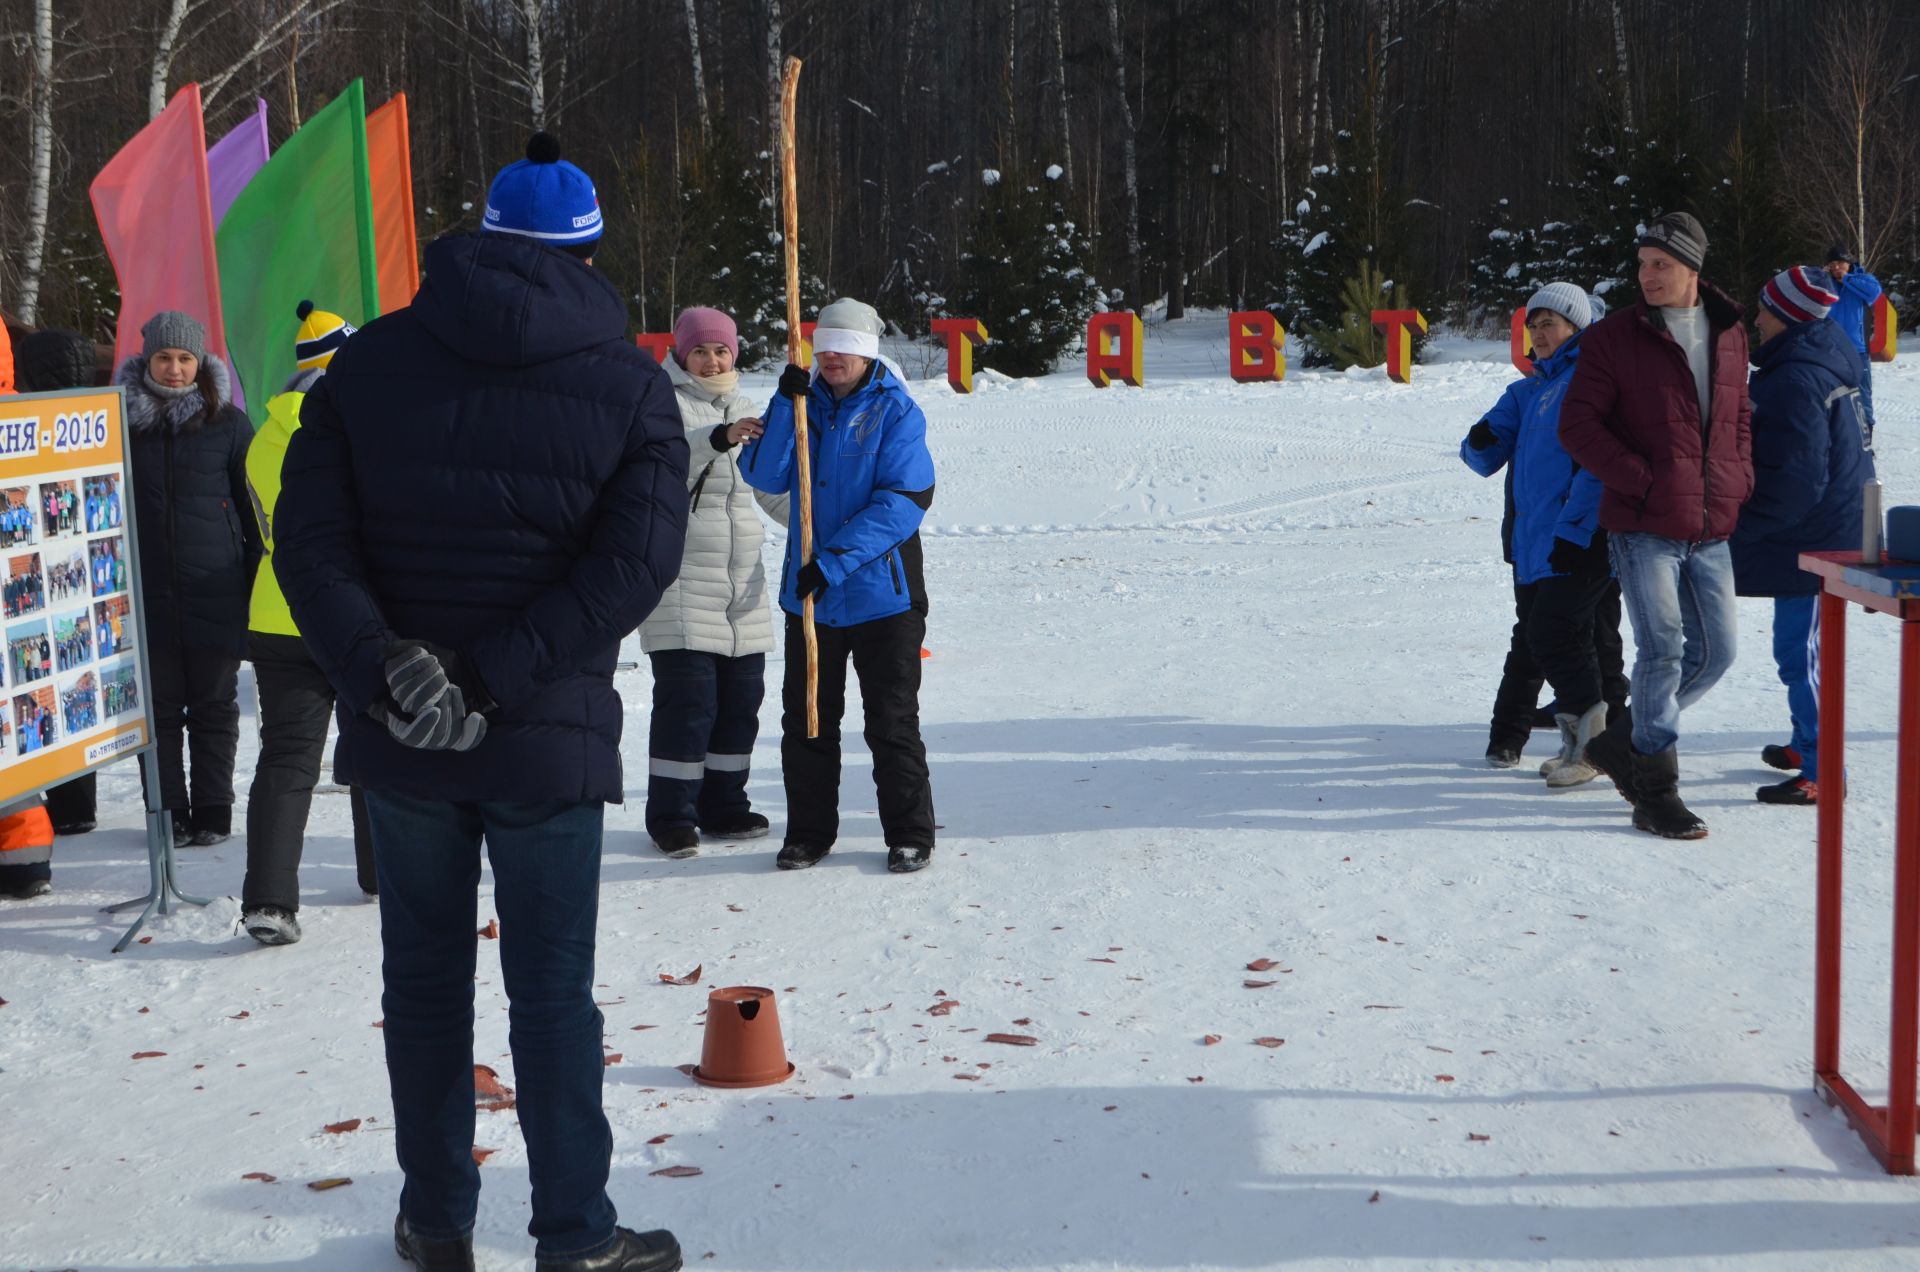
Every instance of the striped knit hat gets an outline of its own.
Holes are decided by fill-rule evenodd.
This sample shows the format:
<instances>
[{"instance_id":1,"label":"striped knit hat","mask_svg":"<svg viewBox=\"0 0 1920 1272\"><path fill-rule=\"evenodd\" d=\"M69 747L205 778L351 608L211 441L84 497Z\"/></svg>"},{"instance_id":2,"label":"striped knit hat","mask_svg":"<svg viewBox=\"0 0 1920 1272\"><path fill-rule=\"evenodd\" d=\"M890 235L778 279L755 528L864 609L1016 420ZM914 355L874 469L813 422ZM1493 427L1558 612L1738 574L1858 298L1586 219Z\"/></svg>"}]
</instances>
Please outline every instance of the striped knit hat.
<instances>
[{"instance_id":1,"label":"striped knit hat","mask_svg":"<svg viewBox=\"0 0 1920 1272\"><path fill-rule=\"evenodd\" d=\"M326 368L337 350L357 329L339 315L316 309L312 300L302 300L296 308L296 315L302 321L296 339L296 368L300 371Z\"/></svg>"},{"instance_id":2,"label":"striped knit hat","mask_svg":"<svg viewBox=\"0 0 1920 1272\"><path fill-rule=\"evenodd\" d=\"M1764 285L1760 298L1761 303L1776 316L1790 325L1827 317L1830 307L1840 298L1832 288L1830 278L1822 271L1809 266L1794 266L1779 273Z\"/></svg>"}]
</instances>

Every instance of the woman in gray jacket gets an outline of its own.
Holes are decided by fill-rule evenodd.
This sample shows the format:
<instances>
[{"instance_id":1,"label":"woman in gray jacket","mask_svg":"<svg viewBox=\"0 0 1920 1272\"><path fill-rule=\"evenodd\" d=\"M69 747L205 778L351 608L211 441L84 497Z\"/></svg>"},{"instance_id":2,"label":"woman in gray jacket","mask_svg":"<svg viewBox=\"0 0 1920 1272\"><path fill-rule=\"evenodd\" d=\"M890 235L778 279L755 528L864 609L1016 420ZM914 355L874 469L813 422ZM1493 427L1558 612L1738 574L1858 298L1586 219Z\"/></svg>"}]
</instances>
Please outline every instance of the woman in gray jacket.
<instances>
[{"instance_id":1,"label":"woman in gray jacket","mask_svg":"<svg viewBox=\"0 0 1920 1272\"><path fill-rule=\"evenodd\" d=\"M689 517L681 574L640 629L642 648L650 657L654 682L645 824L657 847L671 858L694 856L703 834L712 839L751 839L766 835L769 821L751 810L746 788L764 691L765 657L773 642L757 502L784 526L788 498L755 492L738 473L736 447L763 432L749 400L737 391L737 330L733 319L718 310L698 306L682 312L674 327L675 346L664 367L675 386L689 450Z\"/></svg>"}]
</instances>

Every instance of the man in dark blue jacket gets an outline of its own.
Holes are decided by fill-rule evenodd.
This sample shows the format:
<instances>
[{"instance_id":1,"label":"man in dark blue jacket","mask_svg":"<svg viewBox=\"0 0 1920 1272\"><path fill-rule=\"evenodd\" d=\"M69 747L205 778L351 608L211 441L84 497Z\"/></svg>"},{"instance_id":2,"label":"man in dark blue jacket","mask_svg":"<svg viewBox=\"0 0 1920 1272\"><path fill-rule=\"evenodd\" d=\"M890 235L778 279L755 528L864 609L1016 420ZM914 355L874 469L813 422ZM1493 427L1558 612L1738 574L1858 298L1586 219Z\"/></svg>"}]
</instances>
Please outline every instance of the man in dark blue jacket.
<instances>
[{"instance_id":1,"label":"man in dark blue jacket","mask_svg":"<svg viewBox=\"0 0 1920 1272\"><path fill-rule=\"evenodd\" d=\"M1772 767L1799 770L1799 776L1758 789L1758 799L1767 803L1813 805L1819 798L1817 759L1817 696L1811 681L1811 644L1816 635L1818 580L1797 567L1800 552L1857 546L1862 518L1862 485L1874 472L1853 349L1843 330L1827 316L1837 297L1825 273L1799 265L1776 276L1762 290L1755 322L1761 341L1751 357L1756 367L1750 380L1755 488L1730 541L1737 595L1774 597L1773 644L1779 677L1787 687L1792 734L1789 744L1764 747L1761 758Z\"/></svg>"},{"instance_id":2,"label":"man in dark blue jacket","mask_svg":"<svg viewBox=\"0 0 1920 1272\"><path fill-rule=\"evenodd\" d=\"M740 469L756 490L794 496L793 516L800 510L793 400L807 400L814 559L800 562L798 533L789 535L780 602L787 615L782 754L789 823L776 865L789 870L813 866L837 840L841 718L845 707L846 665L850 657L859 680L889 871L909 874L929 865L936 831L929 772L919 726L920 653L927 610L918 530L936 486L923 413L878 352L882 323L872 306L843 298L822 309L813 340L820 366L817 380L797 365L785 369L762 436L746 445ZM814 596L819 665L818 738L806 737L806 655L800 615L806 596Z\"/></svg>"},{"instance_id":3,"label":"man in dark blue jacket","mask_svg":"<svg viewBox=\"0 0 1920 1272\"><path fill-rule=\"evenodd\" d=\"M379 883L387 1054L403 1185L395 1240L401 1255L426 1268L469 1268L479 1177L474 1158L473 987L481 842L492 865L520 1120L532 1183L531 1231L542 1270L666 1272L682 1265L672 1234L618 1229L607 1190L612 1136L602 1109L602 1019L592 992L604 804L622 800L621 703L611 684L617 649L677 575L684 543L688 454L671 384L655 363L625 340L626 310L616 288L590 266L602 219L591 181L537 133L527 156L495 177L481 234L440 239L427 250L425 283L412 305L365 325L306 399L286 458L276 523L276 569L299 629L338 693L337 779L365 790Z\"/></svg>"},{"instance_id":4,"label":"man in dark blue jacket","mask_svg":"<svg viewBox=\"0 0 1920 1272\"><path fill-rule=\"evenodd\" d=\"M1847 337L1856 351L1859 368L1859 386L1869 434L1874 426L1869 339L1872 321L1871 312L1883 294L1883 289L1876 277L1862 268L1844 245L1836 244L1829 248L1826 269L1839 298L1829 315Z\"/></svg>"}]
</instances>

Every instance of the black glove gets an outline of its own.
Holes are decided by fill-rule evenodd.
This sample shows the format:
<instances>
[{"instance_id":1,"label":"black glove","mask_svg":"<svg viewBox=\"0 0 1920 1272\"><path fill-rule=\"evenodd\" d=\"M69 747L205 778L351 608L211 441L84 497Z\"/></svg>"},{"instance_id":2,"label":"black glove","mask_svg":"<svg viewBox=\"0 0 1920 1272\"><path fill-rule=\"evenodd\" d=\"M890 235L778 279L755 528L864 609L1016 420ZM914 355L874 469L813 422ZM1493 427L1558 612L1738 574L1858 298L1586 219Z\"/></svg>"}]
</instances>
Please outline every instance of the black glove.
<instances>
[{"instance_id":1,"label":"black glove","mask_svg":"<svg viewBox=\"0 0 1920 1272\"><path fill-rule=\"evenodd\" d=\"M1597 532L1588 546L1582 546L1556 535L1548 560L1549 567L1558 574L1579 576L1605 573L1609 568L1605 538Z\"/></svg>"},{"instance_id":2,"label":"black glove","mask_svg":"<svg viewBox=\"0 0 1920 1272\"><path fill-rule=\"evenodd\" d=\"M1467 440L1473 450L1485 450L1495 445L1498 439L1489 423L1483 419L1477 423L1470 429Z\"/></svg>"},{"instance_id":3,"label":"black glove","mask_svg":"<svg viewBox=\"0 0 1920 1272\"><path fill-rule=\"evenodd\" d=\"M805 396L810 387L811 379L808 370L790 362L781 374L778 383L779 394L793 401Z\"/></svg>"},{"instance_id":4,"label":"black glove","mask_svg":"<svg viewBox=\"0 0 1920 1272\"><path fill-rule=\"evenodd\" d=\"M796 598L803 599L823 593L829 585L820 566L817 561L810 561L801 567L796 576L795 584Z\"/></svg>"}]
</instances>

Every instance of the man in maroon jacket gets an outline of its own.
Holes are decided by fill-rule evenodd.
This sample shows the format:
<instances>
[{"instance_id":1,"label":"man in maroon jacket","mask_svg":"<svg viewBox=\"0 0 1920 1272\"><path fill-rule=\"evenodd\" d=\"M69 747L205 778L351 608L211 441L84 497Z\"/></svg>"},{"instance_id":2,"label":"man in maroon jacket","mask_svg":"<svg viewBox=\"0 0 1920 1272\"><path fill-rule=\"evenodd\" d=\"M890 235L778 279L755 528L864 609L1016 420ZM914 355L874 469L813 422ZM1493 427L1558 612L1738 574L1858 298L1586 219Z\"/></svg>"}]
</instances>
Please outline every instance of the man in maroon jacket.
<instances>
[{"instance_id":1,"label":"man in maroon jacket","mask_svg":"<svg viewBox=\"0 0 1920 1272\"><path fill-rule=\"evenodd\" d=\"M1678 797L1677 739L1680 711L1705 695L1732 663L1735 651L1735 601L1728 539L1753 486L1747 377L1748 345L1741 307L1699 277L1708 241L1698 219L1683 211L1659 216L1637 239L1641 300L1589 328L1560 416L1560 435L1567 452L1604 485L1600 515L1637 641L1631 708L1589 744L1585 756L1633 802L1635 827L1667 838L1698 839L1709 831Z\"/></svg>"}]
</instances>

